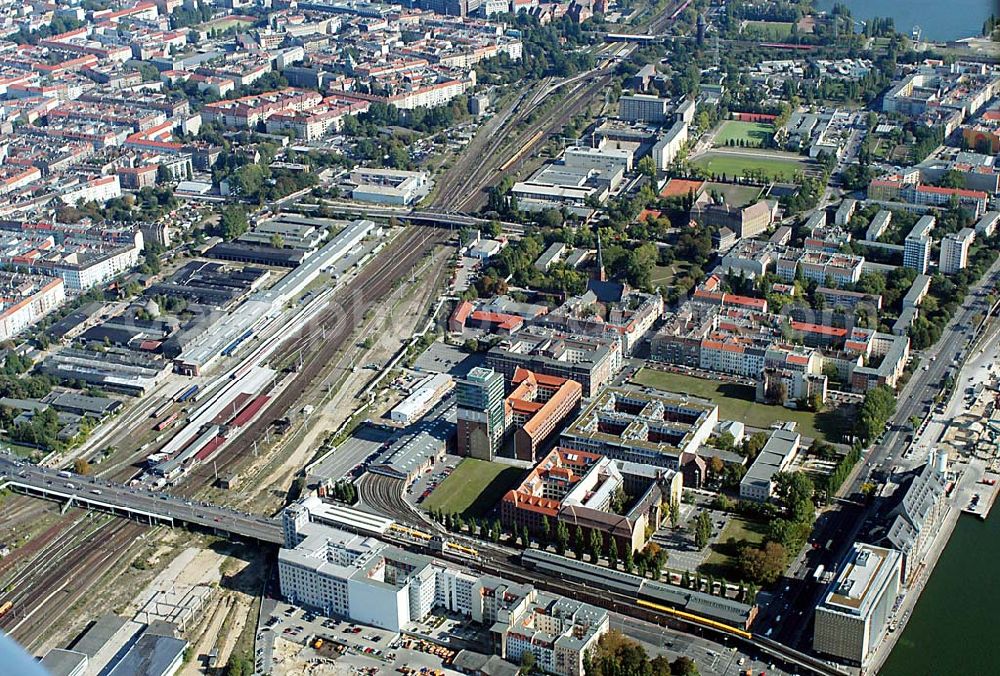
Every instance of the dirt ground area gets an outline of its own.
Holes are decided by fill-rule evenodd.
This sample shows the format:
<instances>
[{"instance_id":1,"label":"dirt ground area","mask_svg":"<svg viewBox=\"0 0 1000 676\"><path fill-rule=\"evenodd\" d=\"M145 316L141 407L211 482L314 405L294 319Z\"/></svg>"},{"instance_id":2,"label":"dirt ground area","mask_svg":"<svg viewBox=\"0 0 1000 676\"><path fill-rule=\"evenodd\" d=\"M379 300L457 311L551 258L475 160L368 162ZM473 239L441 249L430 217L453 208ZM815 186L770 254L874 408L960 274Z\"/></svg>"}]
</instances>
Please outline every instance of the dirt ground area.
<instances>
[{"instance_id":1,"label":"dirt ground area","mask_svg":"<svg viewBox=\"0 0 1000 676\"><path fill-rule=\"evenodd\" d=\"M265 553L260 550L252 550L227 543L220 543L214 550L223 556L219 568L221 574L220 589L216 597L216 605L219 610L218 629L214 626L217 622L207 625L201 633L192 632L188 639L199 646L198 652L192 651L192 661L185 666L185 674L214 673L202 668L207 662L207 655L214 648L217 652L217 665L224 665L236 648L241 635L247 626L256 627L257 619L254 609L254 601L261 591L268 568ZM211 646L206 650L199 649L207 642Z\"/></svg>"},{"instance_id":2,"label":"dirt ground area","mask_svg":"<svg viewBox=\"0 0 1000 676\"><path fill-rule=\"evenodd\" d=\"M77 604L52 628L45 639L32 646L34 652L41 655L50 649L64 647L78 636L90 622L106 614L112 613L131 619L135 612L135 602L149 585L153 583L157 576L178 553L195 541L196 536L186 532L160 528L145 532L135 541L128 553L121 558L122 563L109 570Z\"/></svg>"},{"instance_id":3,"label":"dirt ground area","mask_svg":"<svg viewBox=\"0 0 1000 676\"><path fill-rule=\"evenodd\" d=\"M203 621L192 633L199 638L192 641L192 660L184 664L179 672L183 676L194 676L204 673L208 655L215 649L223 634L223 629L234 610L235 600L232 596L224 596L220 594L210 600L204 611Z\"/></svg>"}]
</instances>

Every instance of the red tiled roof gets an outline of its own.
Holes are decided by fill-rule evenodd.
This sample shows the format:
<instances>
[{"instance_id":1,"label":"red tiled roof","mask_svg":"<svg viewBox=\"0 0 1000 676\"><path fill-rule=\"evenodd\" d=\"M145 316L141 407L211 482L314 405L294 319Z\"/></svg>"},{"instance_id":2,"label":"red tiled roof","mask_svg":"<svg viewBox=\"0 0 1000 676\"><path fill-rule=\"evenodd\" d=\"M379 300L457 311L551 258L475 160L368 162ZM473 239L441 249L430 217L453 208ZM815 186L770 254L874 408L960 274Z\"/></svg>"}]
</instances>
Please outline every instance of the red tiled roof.
<instances>
[{"instance_id":1,"label":"red tiled roof","mask_svg":"<svg viewBox=\"0 0 1000 676\"><path fill-rule=\"evenodd\" d=\"M954 188L946 188L928 185L920 185L915 189L919 192L938 194L956 195L962 197L969 197L977 199L988 199L987 193L974 190Z\"/></svg>"},{"instance_id":2,"label":"red tiled roof","mask_svg":"<svg viewBox=\"0 0 1000 676\"><path fill-rule=\"evenodd\" d=\"M520 326L524 320L519 316L475 310L470 317L472 320L497 325L499 329L509 330L513 330Z\"/></svg>"},{"instance_id":3,"label":"red tiled roof","mask_svg":"<svg viewBox=\"0 0 1000 676\"><path fill-rule=\"evenodd\" d=\"M646 208L642 210L638 217L638 222L644 222L651 218L658 218L662 215L661 211Z\"/></svg>"},{"instance_id":4,"label":"red tiled roof","mask_svg":"<svg viewBox=\"0 0 1000 676\"><path fill-rule=\"evenodd\" d=\"M848 332L846 328L833 327L815 324L807 322L801 322L792 320L790 324L793 329L803 332L838 337L846 337Z\"/></svg>"},{"instance_id":5,"label":"red tiled roof","mask_svg":"<svg viewBox=\"0 0 1000 676\"><path fill-rule=\"evenodd\" d=\"M472 303L468 301L461 301L452 313L451 321L457 322L463 326L471 313L474 311L474 307Z\"/></svg>"},{"instance_id":6,"label":"red tiled roof","mask_svg":"<svg viewBox=\"0 0 1000 676\"><path fill-rule=\"evenodd\" d=\"M765 312L767 305L767 300L763 299L732 294L724 294L723 301L724 304L734 304L760 310Z\"/></svg>"},{"instance_id":7,"label":"red tiled roof","mask_svg":"<svg viewBox=\"0 0 1000 676\"><path fill-rule=\"evenodd\" d=\"M717 340L705 339L702 343L703 348L714 349L728 352L739 353L743 353L745 350L743 346L735 343L718 341Z\"/></svg>"}]
</instances>

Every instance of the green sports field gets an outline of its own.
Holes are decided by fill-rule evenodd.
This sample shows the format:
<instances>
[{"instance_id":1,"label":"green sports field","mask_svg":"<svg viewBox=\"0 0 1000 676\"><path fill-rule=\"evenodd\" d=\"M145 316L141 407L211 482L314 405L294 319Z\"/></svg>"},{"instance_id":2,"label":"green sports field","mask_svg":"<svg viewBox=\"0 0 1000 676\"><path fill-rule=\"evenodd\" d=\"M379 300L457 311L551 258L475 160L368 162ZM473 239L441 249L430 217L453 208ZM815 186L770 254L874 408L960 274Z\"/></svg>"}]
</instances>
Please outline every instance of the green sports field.
<instances>
[{"instance_id":1,"label":"green sports field","mask_svg":"<svg viewBox=\"0 0 1000 676\"><path fill-rule=\"evenodd\" d=\"M694 160L693 164L712 174L719 175L725 174L729 177L742 177L745 171L754 170L762 172L771 180L792 181L797 173L805 171L808 165L806 161L798 159L791 155L784 156L773 153L762 153L749 150L743 150L734 152L710 151Z\"/></svg>"},{"instance_id":2,"label":"green sports field","mask_svg":"<svg viewBox=\"0 0 1000 676\"><path fill-rule=\"evenodd\" d=\"M726 147L731 140L737 143L742 142L746 145L754 147L760 147L766 144L774 134L774 127L770 124L732 120L724 121L714 139L714 146L719 147Z\"/></svg>"},{"instance_id":3,"label":"green sports field","mask_svg":"<svg viewBox=\"0 0 1000 676\"><path fill-rule=\"evenodd\" d=\"M223 32L232 28L244 28L253 25L254 22L232 17L224 17L206 22L196 27L203 31L210 31L214 30Z\"/></svg>"},{"instance_id":4,"label":"green sports field","mask_svg":"<svg viewBox=\"0 0 1000 676\"><path fill-rule=\"evenodd\" d=\"M755 21L751 20L744 23L744 35L771 41L781 41L786 39L791 35L793 23L787 22Z\"/></svg>"}]
</instances>

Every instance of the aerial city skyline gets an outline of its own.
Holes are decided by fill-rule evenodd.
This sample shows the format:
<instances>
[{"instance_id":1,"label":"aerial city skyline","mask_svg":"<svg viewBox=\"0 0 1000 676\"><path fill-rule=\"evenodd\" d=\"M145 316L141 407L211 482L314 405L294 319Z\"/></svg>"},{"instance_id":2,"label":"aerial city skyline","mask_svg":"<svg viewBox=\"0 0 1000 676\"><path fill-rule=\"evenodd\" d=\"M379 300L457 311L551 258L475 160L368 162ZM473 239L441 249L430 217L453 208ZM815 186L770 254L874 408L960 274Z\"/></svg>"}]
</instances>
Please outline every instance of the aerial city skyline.
<instances>
[{"instance_id":1,"label":"aerial city skyline","mask_svg":"<svg viewBox=\"0 0 1000 676\"><path fill-rule=\"evenodd\" d=\"M951 3L805 0L139 0L0 1L0 655L12 674L131 676L298 674L553 674L564 676L954 675L992 672L989 568L997 542L1000 266L1000 10L984 0Z\"/></svg>"}]
</instances>

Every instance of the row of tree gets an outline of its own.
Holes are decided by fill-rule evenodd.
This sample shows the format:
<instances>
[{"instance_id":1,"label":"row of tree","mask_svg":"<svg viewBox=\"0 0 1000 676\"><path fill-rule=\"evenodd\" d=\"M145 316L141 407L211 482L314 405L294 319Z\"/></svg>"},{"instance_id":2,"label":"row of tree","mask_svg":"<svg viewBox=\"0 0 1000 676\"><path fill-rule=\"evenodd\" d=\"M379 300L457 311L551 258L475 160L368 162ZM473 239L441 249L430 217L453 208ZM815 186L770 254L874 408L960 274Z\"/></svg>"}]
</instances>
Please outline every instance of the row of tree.
<instances>
[{"instance_id":1,"label":"row of tree","mask_svg":"<svg viewBox=\"0 0 1000 676\"><path fill-rule=\"evenodd\" d=\"M340 480L333 485L330 491L335 500L345 504L352 505L356 503L358 499L358 494L356 486L350 481L346 480Z\"/></svg>"},{"instance_id":2,"label":"row of tree","mask_svg":"<svg viewBox=\"0 0 1000 676\"><path fill-rule=\"evenodd\" d=\"M596 529L585 529L578 525L571 529L564 521L556 520L554 525L548 517L544 515L538 529L532 531L526 524L509 531L499 519L479 519L437 509L431 509L428 514L451 531L464 532L496 543L503 539L527 549L534 543L541 549L552 547L561 557L571 552L581 561L586 555L592 563L607 562L608 566L616 569L620 567L630 574L649 575L658 580L667 562L667 552L651 541L644 549L634 553L629 546L622 553L616 539ZM668 512L672 514L676 524L677 510L668 506Z\"/></svg>"},{"instance_id":3,"label":"row of tree","mask_svg":"<svg viewBox=\"0 0 1000 676\"><path fill-rule=\"evenodd\" d=\"M880 385L867 391L856 415L856 434L862 444L867 444L882 434L887 423L896 410L896 394L889 386Z\"/></svg>"}]
</instances>

